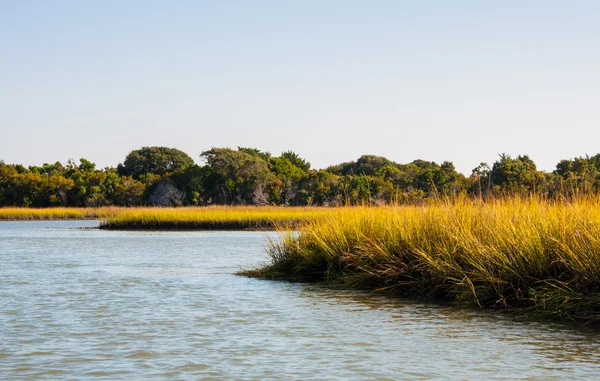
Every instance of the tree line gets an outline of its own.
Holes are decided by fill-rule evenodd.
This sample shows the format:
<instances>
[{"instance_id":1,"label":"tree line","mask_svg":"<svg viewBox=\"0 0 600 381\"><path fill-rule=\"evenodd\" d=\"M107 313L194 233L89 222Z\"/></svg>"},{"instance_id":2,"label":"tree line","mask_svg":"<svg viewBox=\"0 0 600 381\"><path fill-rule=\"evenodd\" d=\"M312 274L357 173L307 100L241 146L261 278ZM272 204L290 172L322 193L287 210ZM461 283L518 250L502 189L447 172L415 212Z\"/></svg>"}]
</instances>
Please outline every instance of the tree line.
<instances>
[{"instance_id":1,"label":"tree line","mask_svg":"<svg viewBox=\"0 0 600 381\"><path fill-rule=\"evenodd\" d=\"M252 148L213 148L200 154L203 165L196 165L189 155L177 149L165 147L143 147L129 153L117 167L97 168L95 164L83 158L77 163L70 159L65 165L59 162L28 167L0 162L0 206L46 207L51 206L75 206L79 207L161 205L153 195L166 189L177 196L168 203L175 205L246 205L335 206L365 204L412 203L431 198L465 195L482 198L510 195L528 196L534 194L544 197L570 197L600 192L600 154L559 161L553 173L538 171L533 160L526 155L513 157L502 153L492 165L481 163L468 177L456 171L454 165L447 161L440 164L431 161L417 160L407 164L400 164L380 156L364 155L354 161L343 163L319 170L312 169L310 163L291 150L277 156Z\"/></svg>"}]
</instances>

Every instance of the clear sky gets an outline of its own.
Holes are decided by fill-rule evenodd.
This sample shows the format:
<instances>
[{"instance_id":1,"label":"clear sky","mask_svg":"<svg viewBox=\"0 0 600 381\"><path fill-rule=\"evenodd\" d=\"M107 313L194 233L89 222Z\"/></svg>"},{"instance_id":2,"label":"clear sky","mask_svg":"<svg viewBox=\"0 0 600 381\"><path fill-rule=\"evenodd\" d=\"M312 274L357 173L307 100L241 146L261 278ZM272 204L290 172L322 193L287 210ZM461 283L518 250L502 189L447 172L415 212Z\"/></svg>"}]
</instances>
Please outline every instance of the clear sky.
<instances>
[{"instance_id":1,"label":"clear sky","mask_svg":"<svg viewBox=\"0 0 600 381\"><path fill-rule=\"evenodd\" d=\"M84 157L102 166L116 166L130 150L151 145L169 146L183 150L197 160L202 151L215 147L251 146L277 154L288 149L297 152L318 168L358 158L362 154L377 154L402 163L418 159L454 162L458 170L468 175L479 162L495 162L498 153L529 154L541 169L551 171L560 159L600 153L600 0L409 1L297 0L246 1L62 0L0 0L0 158L8 163L39 164Z\"/></svg>"}]
</instances>

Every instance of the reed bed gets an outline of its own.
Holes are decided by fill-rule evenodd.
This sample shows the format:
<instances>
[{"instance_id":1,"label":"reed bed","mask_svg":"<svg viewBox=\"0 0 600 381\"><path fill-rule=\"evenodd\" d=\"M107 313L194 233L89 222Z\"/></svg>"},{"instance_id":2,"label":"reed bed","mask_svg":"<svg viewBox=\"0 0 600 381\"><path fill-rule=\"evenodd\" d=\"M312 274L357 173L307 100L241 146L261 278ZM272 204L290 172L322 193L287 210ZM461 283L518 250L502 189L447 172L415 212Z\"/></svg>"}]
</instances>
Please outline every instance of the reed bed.
<instances>
[{"instance_id":1,"label":"reed bed","mask_svg":"<svg viewBox=\"0 0 600 381\"><path fill-rule=\"evenodd\" d=\"M105 218L109 216L116 215L123 208L113 207L91 208L69 208L63 207L39 208L3 207L5 208L0 208L0 220L56 220L79 219L94 219Z\"/></svg>"},{"instance_id":2,"label":"reed bed","mask_svg":"<svg viewBox=\"0 0 600 381\"><path fill-rule=\"evenodd\" d=\"M341 209L336 213L300 226L298 234L283 233L280 241L271 243L269 251L271 263L262 268L241 273L260 278L337 282L354 287L412 297L449 300L463 305L496 308L554 319L569 319L588 323L600 321L600 198L589 198L566 202L514 198L484 203L467 199L422 206L405 206Z\"/></svg>"},{"instance_id":3,"label":"reed bed","mask_svg":"<svg viewBox=\"0 0 600 381\"><path fill-rule=\"evenodd\" d=\"M100 228L106 229L129 230L273 230L277 227L284 228L295 228L304 223L321 219L332 213L334 209L329 208L309 207L240 207L215 206L211 207L159 208L134 208L121 210L115 215L106 218L101 221Z\"/></svg>"}]
</instances>

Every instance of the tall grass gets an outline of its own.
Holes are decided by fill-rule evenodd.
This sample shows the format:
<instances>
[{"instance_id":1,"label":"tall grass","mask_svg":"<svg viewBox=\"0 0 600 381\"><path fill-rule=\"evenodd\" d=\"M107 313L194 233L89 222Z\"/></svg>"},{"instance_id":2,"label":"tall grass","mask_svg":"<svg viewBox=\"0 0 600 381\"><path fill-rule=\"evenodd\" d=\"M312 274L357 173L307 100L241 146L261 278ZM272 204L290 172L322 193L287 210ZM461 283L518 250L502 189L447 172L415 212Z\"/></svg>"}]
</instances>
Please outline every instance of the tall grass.
<instances>
[{"instance_id":1,"label":"tall grass","mask_svg":"<svg viewBox=\"0 0 600 381\"><path fill-rule=\"evenodd\" d=\"M568 202L553 202L536 199L511 198L483 203L467 199L428 205L339 209L337 213L301 226L299 234L284 234L280 243L273 242L269 250L272 263L264 268L245 272L249 276L303 280L323 280L343 283L355 287L414 297L449 300L468 305L499 308L551 318L595 322L600 321L600 198L589 198Z\"/></svg>"},{"instance_id":2,"label":"tall grass","mask_svg":"<svg viewBox=\"0 0 600 381\"><path fill-rule=\"evenodd\" d=\"M100 227L105 229L134 230L195 230L202 229L206 230L273 229L277 227L294 228L305 222L318 220L327 215L334 213L334 209L321 207L252 207L230 206L215 206L213 207L189 207L171 208L141 207L128 208L118 207L90 208L17 208L12 207L0 208L0 220L41 220L64 219L100 219Z\"/></svg>"},{"instance_id":3,"label":"tall grass","mask_svg":"<svg viewBox=\"0 0 600 381\"><path fill-rule=\"evenodd\" d=\"M256 230L273 229L277 226L282 227L296 227L305 222L318 220L332 213L333 209L329 208L306 207L302 208L290 207L239 207L217 206L213 207L160 208L138 208L124 209L115 215L106 218L101 221L100 227L105 229L158 230L230 230L251 229Z\"/></svg>"},{"instance_id":4,"label":"tall grass","mask_svg":"<svg viewBox=\"0 0 600 381\"><path fill-rule=\"evenodd\" d=\"M5 208L0 208L0 220L50 220L57 219L61 220L68 219L97 219L117 214L121 208L115 207L89 208L69 208L63 207L39 208L3 207Z\"/></svg>"}]
</instances>

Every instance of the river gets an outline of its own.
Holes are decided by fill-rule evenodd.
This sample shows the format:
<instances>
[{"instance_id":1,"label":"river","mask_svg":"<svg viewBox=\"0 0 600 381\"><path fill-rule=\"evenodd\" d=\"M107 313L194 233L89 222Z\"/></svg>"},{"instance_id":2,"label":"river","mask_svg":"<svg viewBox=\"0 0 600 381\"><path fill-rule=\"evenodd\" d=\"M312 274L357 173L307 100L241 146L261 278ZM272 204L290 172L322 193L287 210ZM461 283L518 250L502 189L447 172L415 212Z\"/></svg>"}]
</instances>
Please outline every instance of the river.
<instances>
[{"instance_id":1,"label":"river","mask_svg":"<svg viewBox=\"0 0 600 381\"><path fill-rule=\"evenodd\" d=\"M97 226L96 221L50 221L46 222L0 222L0 380L96 380L131 379L158 380L343 380L519 379L536 380L561 379L594 379L600 377L600 330L565 324L516 320L504 314L444 306L310 284L256 280L234 275L240 269L254 267L267 261L265 250L268 237L277 238L272 232L122 232L88 229Z\"/></svg>"}]
</instances>

